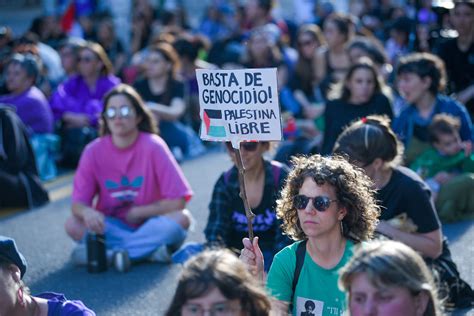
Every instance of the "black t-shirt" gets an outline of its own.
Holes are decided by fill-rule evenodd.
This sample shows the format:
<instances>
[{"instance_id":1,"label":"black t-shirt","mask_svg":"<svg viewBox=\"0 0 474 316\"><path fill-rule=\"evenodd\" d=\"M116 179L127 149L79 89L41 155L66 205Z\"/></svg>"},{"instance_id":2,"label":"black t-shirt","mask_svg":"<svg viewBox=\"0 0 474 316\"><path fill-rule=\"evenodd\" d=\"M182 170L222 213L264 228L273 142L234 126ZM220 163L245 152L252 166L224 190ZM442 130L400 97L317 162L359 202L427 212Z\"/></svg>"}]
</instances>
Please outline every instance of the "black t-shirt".
<instances>
[{"instance_id":1,"label":"black t-shirt","mask_svg":"<svg viewBox=\"0 0 474 316\"><path fill-rule=\"evenodd\" d=\"M176 97L184 98L184 85L182 82L178 81L172 79L169 83L167 89L163 93L159 94L154 94L150 89L147 78L142 80L138 81L134 84L134 87L141 96L145 102L149 101L159 103L170 107L171 100Z\"/></svg>"},{"instance_id":2,"label":"black t-shirt","mask_svg":"<svg viewBox=\"0 0 474 316\"><path fill-rule=\"evenodd\" d=\"M459 50L457 43L457 39L451 39L442 44L440 48L440 57L444 60L449 79L451 92L457 92L462 90L474 83L474 41L466 52Z\"/></svg>"},{"instance_id":3,"label":"black t-shirt","mask_svg":"<svg viewBox=\"0 0 474 316\"><path fill-rule=\"evenodd\" d=\"M393 113L390 102L386 96L382 94L375 94L369 102L362 104L355 105L341 99L334 100L327 103L324 116L325 124L323 144L320 152L324 155L330 154L338 137L343 130L343 128L356 119L364 117L373 114L387 115L391 118L393 117Z\"/></svg>"},{"instance_id":4,"label":"black t-shirt","mask_svg":"<svg viewBox=\"0 0 474 316\"><path fill-rule=\"evenodd\" d=\"M433 203L431 200L431 191L425 182L413 171L405 167L398 167L393 170L391 178L387 185L377 192L377 199L381 202L382 210L380 220L389 220L405 212L408 216L418 228L417 233L428 233L436 230L440 228L440 223Z\"/></svg>"},{"instance_id":5,"label":"black t-shirt","mask_svg":"<svg viewBox=\"0 0 474 316\"><path fill-rule=\"evenodd\" d=\"M451 39L442 44L439 50L440 56L445 62L448 75L449 85L448 83L449 92L456 93L463 90L474 83L474 41L470 46L468 50L464 52L459 49L457 45L457 39ZM474 117L474 99L470 99L465 105L472 117Z\"/></svg>"},{"instance_id":6,"label":"black t-shirt","mask_svg":"<svg viewBox=\"0 0 474 316\"><path fill-rule=\"evenodd\" d=\"M208 222L205 229L206 238L208 242L221 242L227 247L231 249L241 249L242 245L242 239L248 235L247 221L244 204L239 194L240 190L238 178L238 171L235 166L221 175L214 187L212 199L209 206L210 212ZM282 246L286 246L286 237L282 235L280 224L282 223L276 218L276 202L288 173L288 168L281 164L264 161L265 175L264 189L261 201L252 211L255 215L253 223L253 228L256 236L260 238L260 248L264 251L271 251L275 252L281 250Z\"/></svg>"}]
</instances>

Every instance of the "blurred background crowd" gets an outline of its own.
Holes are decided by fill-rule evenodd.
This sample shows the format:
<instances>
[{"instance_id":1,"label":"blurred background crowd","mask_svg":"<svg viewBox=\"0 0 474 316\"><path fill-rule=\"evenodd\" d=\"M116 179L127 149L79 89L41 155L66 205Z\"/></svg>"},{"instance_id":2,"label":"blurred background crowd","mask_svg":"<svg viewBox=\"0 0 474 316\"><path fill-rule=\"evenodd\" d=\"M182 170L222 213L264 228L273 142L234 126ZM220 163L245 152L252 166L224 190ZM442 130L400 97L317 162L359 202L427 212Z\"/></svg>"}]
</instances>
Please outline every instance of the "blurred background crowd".
<instances>
[{"instance_id":1,"label":"blurred background crowd","mask_svg":"<svg viewBox=\"0 0 474 316\"><path fill-rule=\"evenodd\" d=\"M394 121L394 129L407 148L405 163L408 167L425 148L418 141L428 144L430 139L417 136L417 124L412 132L417 142L409 140L402 123L414 117L402 114L412 106L422 107L427 98L415 95L420 88L401 75L413 73L422 78L433 76L413 69L397 74L399 59L416 52L431 53L440 57L439 89L429 90L433 105L438 95L446 94L461 107L460 112L441 110L457 117L461 122L461 141L458 145L469 155L472 138L471 119L474 115L474 4L470 1L398 0L354 0L332 1L308 0L287 1L257 0L238 1L130 0L103 1L85 0L20 1L24 7L37 7L41 13L21 28L18 23L0 25L0 103L12 107L25 125L39 177L43 181L56 178L58 168L75 168L84 146L98 135L98 118L103 107L102 98L109 90L121 82L133 85L157 118L161 137L165 140L177 160L189 159L205 153L211 145L202 143L198 136L200 126L197 83L195 73L197 68L222 69L276 67L285 138L276 151L275 160L286 162L292 155L302 153L330 153L342 128L353 120L372 114L385 114ZM438 110L428 107L430 112L419 125L426 127ZM426 170L416 170L424 177ZM1 5L13 6L2 0Z\"/></svg>"}]
</instances>

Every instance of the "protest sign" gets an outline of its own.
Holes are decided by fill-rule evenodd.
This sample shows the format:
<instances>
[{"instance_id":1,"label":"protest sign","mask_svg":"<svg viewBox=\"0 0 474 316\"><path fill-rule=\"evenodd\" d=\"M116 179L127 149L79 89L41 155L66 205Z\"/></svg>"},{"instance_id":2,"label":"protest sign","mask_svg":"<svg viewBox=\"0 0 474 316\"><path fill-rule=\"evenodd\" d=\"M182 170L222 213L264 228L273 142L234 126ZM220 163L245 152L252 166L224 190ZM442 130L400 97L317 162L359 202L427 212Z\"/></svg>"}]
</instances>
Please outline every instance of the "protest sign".
<instances>
[{"instance_id":1,"label":"protest sign","mask_svg":"<svg viewBox=\"0 0 474 316\"><path fill-rule=\"evenodd\" d=\"M234 145L241 141L278 141L282 139L282 134L276 75L276 68L259 69L215 70L196 69L199 92L200 114L202 121L200 135L202 140L217 141L231 141Z\"/></svg>"},{"instance_id":2,"label":"protest sign","mask_svg":"<svg viewBox=\"0 0 474 316\"><path fill-rule=\"evenodd\" d=\"M199 92L200 116L202 120L200 133L201 139L212 141L230 141L234 148L237 167L239 171L240 196L244 204L247 219L249 238L253 240L253 230L252 223L255 216L252 212L247 198L245 186L245 170L240 152L240 141L279 141L282 137L282 131L277 89L276 68L268 68L266 69L211 70L200 69L196 70Z\"/></svg>"}]
</instances>

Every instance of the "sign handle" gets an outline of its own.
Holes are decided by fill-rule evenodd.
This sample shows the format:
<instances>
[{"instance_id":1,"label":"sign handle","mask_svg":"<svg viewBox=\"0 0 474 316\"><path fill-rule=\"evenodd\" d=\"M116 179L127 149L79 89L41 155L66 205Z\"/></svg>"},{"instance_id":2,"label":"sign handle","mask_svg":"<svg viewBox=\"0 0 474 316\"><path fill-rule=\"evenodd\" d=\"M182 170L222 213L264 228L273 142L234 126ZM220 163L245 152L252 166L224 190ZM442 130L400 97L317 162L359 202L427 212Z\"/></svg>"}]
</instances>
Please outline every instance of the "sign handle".
<instances>
[{"instance_id":1,"label":"sign handle","mask_svg":"<svg viewBox=\"0 0 474 316\"><path fill-rule=\"evenodd\" d=\"M240 188L240 196L244 204L248 227L249 239L252 241L254 237L253 226L252 224L255 217L255 215L252 211L249 204L246 193L245 182L245 168L244 168L240 152L240 149L234 147L233 149L235 154L238 170L238 176Z\"/></svg>"}]
</instances>

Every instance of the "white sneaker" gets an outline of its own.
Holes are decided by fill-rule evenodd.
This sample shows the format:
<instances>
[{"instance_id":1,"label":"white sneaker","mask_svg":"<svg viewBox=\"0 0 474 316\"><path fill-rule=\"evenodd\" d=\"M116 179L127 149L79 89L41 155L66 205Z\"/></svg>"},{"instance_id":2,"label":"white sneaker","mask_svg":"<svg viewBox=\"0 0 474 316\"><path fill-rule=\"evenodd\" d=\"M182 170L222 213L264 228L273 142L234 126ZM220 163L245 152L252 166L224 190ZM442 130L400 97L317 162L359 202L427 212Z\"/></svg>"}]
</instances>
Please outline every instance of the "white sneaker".
<instances>
[{"instance_id":1,"label":"white sneaker","mask_svg":"<svg viewBox=\"0 0 474 316\"><path fill-rule=\"evenodd\" d=\"M152 262L165 263L169 263L173 262L171 257L172 253L170 249L169 249L167 245L163 245L159 247L150 255L149 260Z\"/></svg>"},{"instance_id":2,"label":"white sneaker","mask_svg":"<svg viewBox=\"0 0 474 316\"><path fill-rule=\"evenodd\" d=\"M77 244L73 250L71 254L71 260L75 266L83 266L87 265L88 262L87 257L87 248L85 244Z\"/></svg>"},{"instance_id":3,"label":"white sneaker","mask_svg":"<svg viewBox=\"0 0 474 316\"><path fill-rule=\"evenodd\" d=\"M71 254L71 260L75 266L86 266L88 263L87 246L81 243L76 245ZM106 254L108 266L112 264L112 262L114 252L110 250L106 250Z\"/></svg>"},{"instance_id":4,"label":"white sneaker","mask_svg":"<svg viewBox=\"0 0 474 316\"><path fill-rule=\"evenodd\" d=\"M130 271L131 263L128 252L125 250L119 250L114 252L113 257L113 263L114 267L118 272L123 273Z\"/></svg>"}]
</instances>

